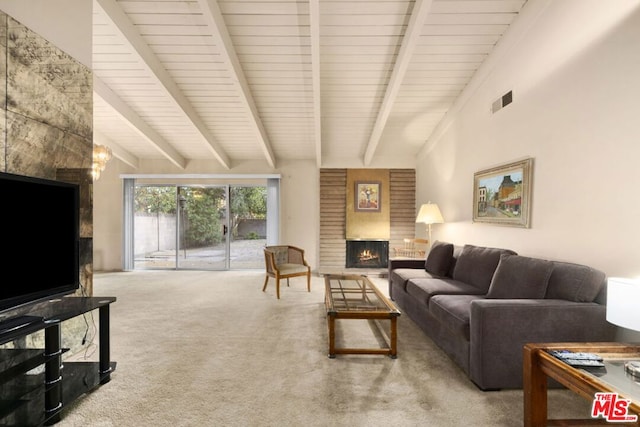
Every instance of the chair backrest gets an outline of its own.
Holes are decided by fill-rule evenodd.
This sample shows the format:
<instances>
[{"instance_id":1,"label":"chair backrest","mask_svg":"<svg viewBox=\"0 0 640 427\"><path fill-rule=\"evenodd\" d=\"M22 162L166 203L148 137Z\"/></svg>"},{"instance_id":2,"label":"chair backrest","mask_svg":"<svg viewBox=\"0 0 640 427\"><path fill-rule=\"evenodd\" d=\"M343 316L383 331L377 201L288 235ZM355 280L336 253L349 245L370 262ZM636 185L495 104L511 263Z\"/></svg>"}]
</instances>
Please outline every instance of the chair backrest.
<instances>
[{"instance_id":1,"label":"chair backrest","mask_svg":"<svg viewBox=\"0 0 640 427\"><path fill-rule=\"evenodd\" d=\"M402 249L396 250L397 255L401 256L412 257L420 257L425 255L426 251L426 246L429 240L417 238L403 238L404 245Z\"/></svg>"},{"instance_id":2,"label":"chair backrest","mask_svg":"<svg viewBox=\"0 0 640 427\"><path fill-rule=\"evenodd\" d=\"M295 246L287 245L273 245L264 247L265 261L266 268L268 272L274 272L277 266L285 263L306 265L306 262L304 258L304 250Z\"/></svg>"}]
</instances>

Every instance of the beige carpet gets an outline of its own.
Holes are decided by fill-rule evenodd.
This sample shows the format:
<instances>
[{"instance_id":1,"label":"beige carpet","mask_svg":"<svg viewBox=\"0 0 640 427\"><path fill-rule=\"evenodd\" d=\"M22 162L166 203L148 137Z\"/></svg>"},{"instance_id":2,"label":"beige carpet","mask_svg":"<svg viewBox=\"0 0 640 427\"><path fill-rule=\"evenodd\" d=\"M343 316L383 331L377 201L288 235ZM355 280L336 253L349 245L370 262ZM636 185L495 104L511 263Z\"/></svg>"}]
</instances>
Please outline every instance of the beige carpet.
<instances>
[{"instance_id":1,"label":"beige carpet","mask_svg":"<svg viewBox=\"0 0 640 427\"><path fill-rule=\"evenodd\" d=\"M307 293L304 279L292 279L290 287L281 289L281 300L276 300L273 280L265 293L261 292L264 276L260 271L226 272L165 271L134 272L95 274L95 296L116 296L119 300L111 306L111 356L118 364L110 382L68 407L59 426L456 426L522 426L522 390L482 392L404 315L399 318L398 358L394 360L385 356L339 356L335 359L327 358L327 337L322 278L313 277L311 293ZM551 390L550 412L553 417L588 417L590 403L565 390ZM338 333L351 344L376 339L368 321L341 321ZM374 282L386 291L386 279L374 278Z\"/></svg>"}]
</instances>

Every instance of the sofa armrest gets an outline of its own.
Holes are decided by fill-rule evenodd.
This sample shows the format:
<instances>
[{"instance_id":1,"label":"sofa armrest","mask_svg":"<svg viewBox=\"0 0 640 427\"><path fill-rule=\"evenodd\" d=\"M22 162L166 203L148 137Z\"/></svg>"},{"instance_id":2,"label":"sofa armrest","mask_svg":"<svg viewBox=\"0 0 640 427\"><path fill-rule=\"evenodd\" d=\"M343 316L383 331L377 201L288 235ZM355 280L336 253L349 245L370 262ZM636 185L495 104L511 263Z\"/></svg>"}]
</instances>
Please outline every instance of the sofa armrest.
<instances>
[{"instance_id":1,"label":"sofa armrest","mask_svg":"<svg viewBox=\"0 0 640 427\"><path fill-rule=\"evenodd\" d=\"M614 341L615 327L606 321L606 306L595 303L583 303L552 299L484 299L472 301L470 311L470 377L481 389L508 388L522 388L522 369L523 347L526 343L537 342L587 342Z\"/></svg>"}]
</instances>

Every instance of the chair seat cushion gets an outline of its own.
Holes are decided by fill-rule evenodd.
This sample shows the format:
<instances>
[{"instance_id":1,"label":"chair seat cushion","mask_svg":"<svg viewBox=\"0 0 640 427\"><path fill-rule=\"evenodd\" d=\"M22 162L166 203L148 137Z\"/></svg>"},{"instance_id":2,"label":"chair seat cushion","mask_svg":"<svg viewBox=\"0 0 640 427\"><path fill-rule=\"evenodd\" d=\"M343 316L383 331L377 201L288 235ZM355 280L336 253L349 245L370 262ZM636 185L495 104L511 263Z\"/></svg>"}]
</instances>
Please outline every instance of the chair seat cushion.
<instances>
[{"instance_id":1,"label":"chair seat cushion","mask_svg":"<svg viewBox=\"0 0 640 427\"><path fill-rule=\"evenodd\" d=\"M308 267L300 264L294 264L286 263L277 265L280 275L289 275L299 273L305 273L305 274L309 271Z\"/></svg>"}]
</instances>

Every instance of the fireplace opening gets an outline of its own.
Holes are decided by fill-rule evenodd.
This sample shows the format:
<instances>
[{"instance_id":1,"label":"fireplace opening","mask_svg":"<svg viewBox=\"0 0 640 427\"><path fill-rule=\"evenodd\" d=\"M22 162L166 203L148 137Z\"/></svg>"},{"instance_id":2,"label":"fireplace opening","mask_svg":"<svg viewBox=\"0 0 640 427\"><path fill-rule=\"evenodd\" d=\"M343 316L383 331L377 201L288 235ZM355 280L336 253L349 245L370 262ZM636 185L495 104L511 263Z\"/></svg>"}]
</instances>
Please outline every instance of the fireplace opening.
<instances>
[{"instance_id":1,"label":"fireplace opening","mask_svg":"<svg viewBox=\"0 0 640 427\"><path fill-rule=\"evenodd\" d=\"M388 265L388 256L389 242L378 240L347 240L346 253L346 268L386 268Z\"/></svg>"}]
</instances>

